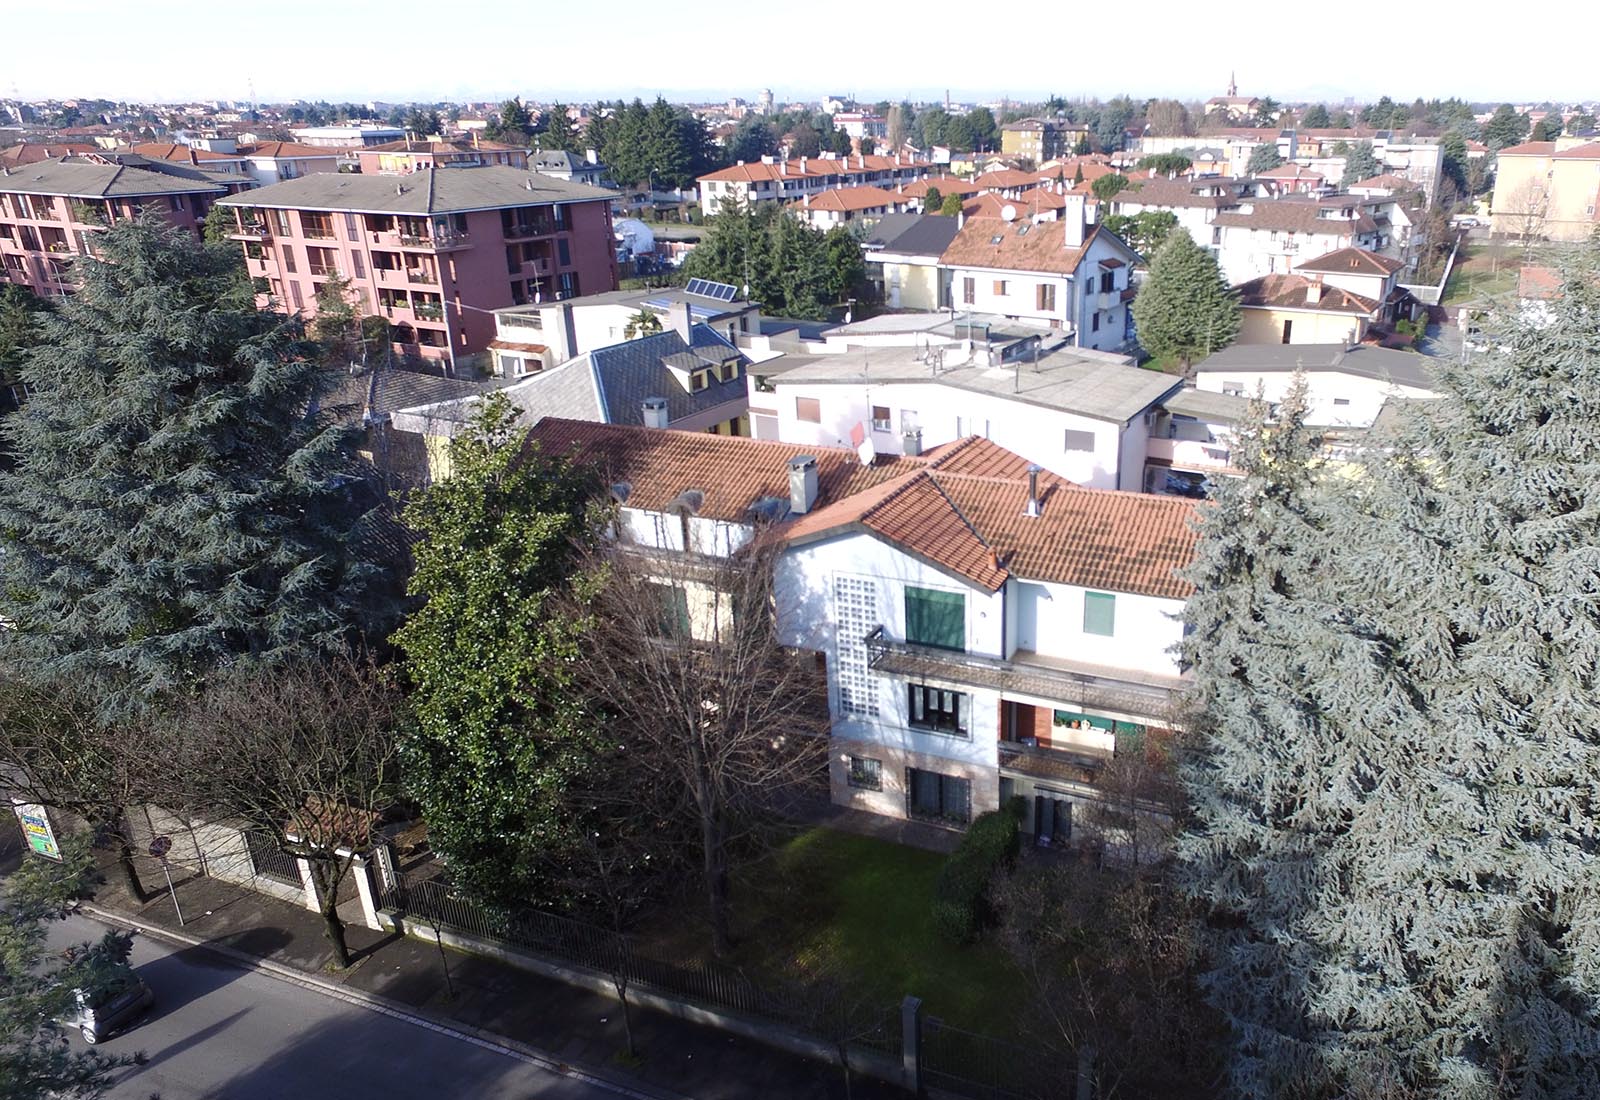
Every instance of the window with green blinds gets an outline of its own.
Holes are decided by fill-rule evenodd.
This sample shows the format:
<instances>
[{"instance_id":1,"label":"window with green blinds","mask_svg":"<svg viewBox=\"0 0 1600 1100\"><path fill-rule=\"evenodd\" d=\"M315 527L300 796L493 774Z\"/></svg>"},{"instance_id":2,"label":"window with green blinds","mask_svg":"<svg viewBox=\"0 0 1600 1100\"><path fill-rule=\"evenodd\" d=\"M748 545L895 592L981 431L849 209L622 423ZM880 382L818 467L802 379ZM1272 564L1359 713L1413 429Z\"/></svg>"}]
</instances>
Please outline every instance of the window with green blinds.
<instances>
[{"instance_id":1,"label":"window with green blinds","mask_svg":"<svg viewBox=\"0 0 1600 1100\"><path fill-rule=\"evenodd\" d=\"M905 586L906 641L912 643L960 651L965 651L965 594Z\"/></svg>"},{"instance_id":2,"label":"window with green blinds","mask_svg":"<svg viewBox=\"0 0 1600 1100\"><path fill-rule=\"evenodd\" d=\"M1097 635L1110 636L1114 635L1114 617L1115 597L1110 594L1089 592L1085 594L1084 611L1084 632Z\"/></svg>"}]
</instances>

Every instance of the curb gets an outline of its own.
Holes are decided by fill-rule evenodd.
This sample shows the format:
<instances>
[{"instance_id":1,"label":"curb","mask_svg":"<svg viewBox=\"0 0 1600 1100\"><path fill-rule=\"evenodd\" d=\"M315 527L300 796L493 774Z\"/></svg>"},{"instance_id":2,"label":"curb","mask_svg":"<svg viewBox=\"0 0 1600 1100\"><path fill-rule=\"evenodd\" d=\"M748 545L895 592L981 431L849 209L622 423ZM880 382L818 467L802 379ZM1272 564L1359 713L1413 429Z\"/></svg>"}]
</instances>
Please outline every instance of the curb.
<instances>
[{"instance_id":1,"label":"curb","mask_svg":"<svg viewBox=\"0 0 1600 1100\"><path fill-rule=\"evenodd\" d=\"M693 1100L681 1094L657 1089L648 1090L608 1078L596 1070L583 1068L522 1042L483 1029L427 1014L382 996L355 989L276 962L151 923L122 912L87 903L78 906L81 912L104 923L130 928L151 937L205 950L245 968L355 1006L479 1046L543 1069L561 1077L585 1083L632 1100Z\"/></svg>"}]
</instances>

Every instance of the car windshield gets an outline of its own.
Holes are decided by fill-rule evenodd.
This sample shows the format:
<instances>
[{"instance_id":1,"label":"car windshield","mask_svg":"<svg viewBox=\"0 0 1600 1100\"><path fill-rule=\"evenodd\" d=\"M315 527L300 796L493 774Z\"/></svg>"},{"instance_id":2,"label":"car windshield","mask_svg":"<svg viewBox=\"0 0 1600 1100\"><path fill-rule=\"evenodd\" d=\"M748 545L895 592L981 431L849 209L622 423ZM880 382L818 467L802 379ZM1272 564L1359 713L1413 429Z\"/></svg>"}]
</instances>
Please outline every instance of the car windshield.
<instances>
[{"instance_id":1,"label":"car windshield","mask_svg":"<svg viewBox=\"0 0 1600 1100\"><path fill-rule=\"evenodd\" d=\"M139 987L139 979L132 969L110 977L103 985L88 994L85 999L91 1008L102 1008L124 994Z\"/></svg>"}]
</instances>

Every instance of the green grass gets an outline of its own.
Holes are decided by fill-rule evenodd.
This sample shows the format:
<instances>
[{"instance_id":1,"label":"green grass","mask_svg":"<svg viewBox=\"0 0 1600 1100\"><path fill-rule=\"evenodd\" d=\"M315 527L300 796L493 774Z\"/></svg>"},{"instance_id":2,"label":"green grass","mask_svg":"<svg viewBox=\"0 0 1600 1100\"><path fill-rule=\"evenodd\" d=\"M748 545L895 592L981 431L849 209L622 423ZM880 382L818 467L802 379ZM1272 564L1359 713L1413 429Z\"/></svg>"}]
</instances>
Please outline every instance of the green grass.
<instances>
[{"instance_id":1,"label":"green grass","mask_svg":"<svg viewBox=\"0 0 1600 1100\"><path fill-rule=\"evenodd\" d=\"M1020 994L1009 961L997 946L982 941L966 948L947 942L935 930L931 917L932 896L944 856L871 838L816 827L796 837L770 859L748 869L737 886L737 961L758 972L796 980L825 972L849 975L884 1004L896 1004L907 992L923 998L925 1011L959 1026L989 1031L1016 1010Z\"/></svg>"},{"instance_id":2,"label":"green grass","mask_svg":"<svg viewBox=\"0 0 1600 1100\"><path fill-rule=\"evenodd\" d=\"M1499 243L1474 242L1463 246L1443 293L1442 305L1460 305L1505 296L1515 291L1524 251L1519 245Z\"/></svg>"}]
</instances>

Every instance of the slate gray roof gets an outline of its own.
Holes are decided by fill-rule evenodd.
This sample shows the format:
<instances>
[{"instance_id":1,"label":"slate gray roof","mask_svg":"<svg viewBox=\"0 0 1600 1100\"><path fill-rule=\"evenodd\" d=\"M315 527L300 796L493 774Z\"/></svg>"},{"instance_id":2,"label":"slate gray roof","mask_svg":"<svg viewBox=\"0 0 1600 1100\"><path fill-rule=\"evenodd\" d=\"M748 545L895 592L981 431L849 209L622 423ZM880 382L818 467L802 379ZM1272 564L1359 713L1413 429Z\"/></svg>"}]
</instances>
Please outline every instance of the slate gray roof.
<instances>
[{"instance_id":1,"label":"slate gray roof","mask_svg":"<svg viewBox=\"0 0 1600 1100\"><path fill-rule=\"evenodd\" d=\"M672 328L657 334L595 350L505 388L506 395L528 414L525 423L534 423L544 417L643 426L643 403L647 398L660 397L667 399L669 424L748 397L744 374L750 365L748 359L709 325L694 325L691 346ZM432 434L451 435L475 413L476 397L454 400L443 398L408 409L395 422L409 430L421 430L419 425L429 425ZM742 365L739 378L720 381L713 375L707 388L689 393L668 368L669 363L691 370L736 356Z\"/></svg>"},{"instance_id":2,"label":"slate gray roof","mask_svg":"<svg viewBox=\"0 0 1600 1100\"><path fill-rule=\"evenodd\" d=\"M101 164L73 158L64 158L60 160L36 162L11 169L0 177L0 192L91 198L134 197L177 193L224 194L227 188L221 183L210 179L192 178L125 164Z\"/></svg>"},{"instance_id":3,"label":"slate gray roof","mask_svg":"<svg viewBox=\"0 0 1600 1100\"><path fill-rule=\"evenodd\" d=\"M1161 405L1175 415L1187 416L1210 423L1231 424L1241 422L1249 405L1249 398L1216 392L1200 390L1190 386L1186 386L1162 399Z\"/></svg>"},{"instance_id":4,"label":"slate gray roof","mask_svg":"<svg viewBox=\"0 0 1600 1100\"><path fill-rule=\"evenodd\" d=\"M378 368L358 375L345 375L337 386L322 400L325 407L351 409L352 419L360 420L363 414L375 421L385 421L398 410L474 397L505 385L505 380L474 380L392 366Z\"/></svg>"},{"instance_id":5,"label":"slate gray roof","mask_svg":"<svg viewBox=\"0 0 1600 1100\"><path fill-rule=\"evenodd\" d=\"M1291 372L1300 368L1308 373L1336 372L1430 390L1436 387L1428 357L1412 352L1365 345L1349 348L1341 344L1236 345L1214 354L1196 366L1195 371L1215 373L1229 369L1253 372Z\"/></svg>"},{"instance_id":6,"label":"slate gray roof","mask_svg":"<svg viewBox=\"0 0 1600 1100\"><path fill-rule=\"evenodd\" d=\"M223 201L223 205L304 210L349 211L416 215L518 207L542 204L588 201L612 201L613 192L503 165L465 168L429 168L405 175L371 175L344 173L316 173L264 187Z\"/></svg>"},{"instance_id":7,"label":"slate gray roof","mask_svg":"<svg viewBox=\"0 0 1600 1100\"><path fill-rule=\"evenodd\" d=\"M936 215L890 214L879 220L869 235L866 245L869 250L903 255L916 255L937 257L943 254L962 227L961 219Z\"/></svg>"}]
</instances>

